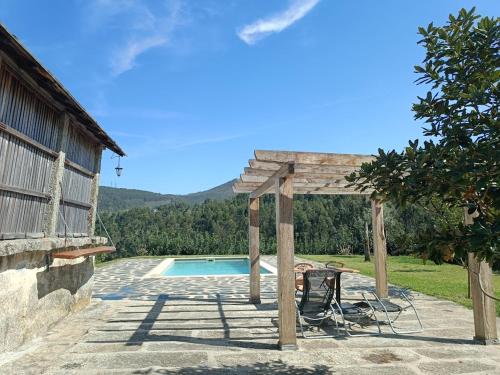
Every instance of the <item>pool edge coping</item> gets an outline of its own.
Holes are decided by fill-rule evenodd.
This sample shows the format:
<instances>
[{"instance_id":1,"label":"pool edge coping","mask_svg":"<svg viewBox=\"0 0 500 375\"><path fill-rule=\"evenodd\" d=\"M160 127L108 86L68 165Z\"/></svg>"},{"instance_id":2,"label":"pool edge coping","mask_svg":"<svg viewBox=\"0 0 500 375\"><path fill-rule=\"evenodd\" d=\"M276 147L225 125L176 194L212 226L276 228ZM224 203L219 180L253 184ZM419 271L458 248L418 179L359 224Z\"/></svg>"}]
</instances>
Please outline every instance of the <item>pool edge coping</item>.
<instances>
[{"instance_id":1,"label":"pool edge coping","mask_svg":"<svg viewBox=\"0 0 500 375\"><path fill-rule=\"evenodd\" d=\"M183 260L186 258L176 258L174 257L165 259L139 279L166 278L193 278L226 277L234 277L249 276L249 274L235 274L210 275L168 276L160 274L177 259L179 260ZM273 276L277 276L277 268L271 265L264 261L260 260L260 266L270 272L267 274L261 274L262 277ZM249 256L241 256L239 257L235 256L233 257L220 257L220 259L249 259ZM188 259L204 259L213 258L215 257L194 257Z\"/></svg>"}]
</instances>

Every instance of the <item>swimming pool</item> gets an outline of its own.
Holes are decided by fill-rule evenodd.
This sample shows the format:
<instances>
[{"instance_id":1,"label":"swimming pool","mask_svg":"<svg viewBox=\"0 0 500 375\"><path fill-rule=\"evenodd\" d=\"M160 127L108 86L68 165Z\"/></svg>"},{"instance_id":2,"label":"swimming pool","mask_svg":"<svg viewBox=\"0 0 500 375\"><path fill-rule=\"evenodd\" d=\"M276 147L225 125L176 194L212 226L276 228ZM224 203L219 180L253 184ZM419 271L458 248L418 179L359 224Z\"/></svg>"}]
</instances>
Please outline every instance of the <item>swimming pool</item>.
<instances>
[{"instance_id":1,"label":"swimming pool","mask_svg":"<svg viewBox=\"0 0 500 375\"><path fill-rule=\"evenodd\" d=\"M245 275L249 275L250 267L250 263L248 258L199 258L195 259L168 259L161 264L161 271L157 273L161 276L175 277L200 276L214 276ZM261 263L260 271L262 275L272 274L272 267L262 262Z\"/></svg>"}]
</instances>

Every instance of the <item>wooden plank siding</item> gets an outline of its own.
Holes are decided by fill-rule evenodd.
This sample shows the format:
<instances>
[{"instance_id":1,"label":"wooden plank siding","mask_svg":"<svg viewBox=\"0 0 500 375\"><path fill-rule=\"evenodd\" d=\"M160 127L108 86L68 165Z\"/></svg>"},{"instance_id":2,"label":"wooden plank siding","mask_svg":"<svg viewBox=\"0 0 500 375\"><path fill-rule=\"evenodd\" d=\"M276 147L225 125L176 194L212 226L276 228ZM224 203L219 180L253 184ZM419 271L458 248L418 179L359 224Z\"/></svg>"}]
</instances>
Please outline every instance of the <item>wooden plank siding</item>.
<instances>
[{"instance_id":1,"label":"wooden plank siding","mask_svg":"<svg viewBox=\"0 0 500 375\"><path fill-rule=\"evenodd\" d=\"M59 219L56 231L58 236L63 236L67 235L72 237L76 235L81 236L87 236L87 220L89 212L88 208L73 204L69 202L65 202L60 204L60 212ZM66 231L65 230L65 221L67 226ZM64 216L66 218L63 220Z\"/></svg>"},{"instance_id":2,"label":"wooden plank siding","mask_svg":"<svg viewBox=\"0 0 500 375\"><path fill-rule=\"evenodd\" d=\"M81 131L78 130L77 123L71 121L68 131L68 139L62 151L64 151L66 155L66 159L88 170L93 173L95 173L97 154L100 150L97 143L94 142L87 138L85 138Z\"/></svg>"},{"instance_id":3,"label":"wooden plank siding","mask_svg":"<svg viewBox=\"0 0 500 375\"><path fill-rule=\"evenodd\" d=\"M58 140L62 130L62 118L59 112L27 85L23 83L13 71L4 64L1 69L0 74L0 85L2 93L2 97L0 115L0 121L52 150L56 150Z\"/></svg>"},{"instance_id":4,"label":"wooden plank siding","mask_svg":"<svg viewBox=\"0 0 500 375\"><path fill-rule=\"evenodd\" d=\"M6 133L0 131L0 183L5 185L29 190L33 190L42 193L47 193L48 185L52 168L55 158L20 140Z\"/></svg>"},{"instance_id":5,"label":"wooden plank siding","mask_svg":"<svg viewBox=\"0 0 500 375\"><path fill-rule=\"evenodd\" d=\"M84 126L66 115L19 74L3 60L0 67L0 239L28 238L45 236L47 215L54 183L51 179L59 152L63 151L65 158L63 177L61 182L63 199L60 205L55 234L67 234L71 236L81 236L87 234L94 176L100 167L98 161L102 149L96 139L79 129ZM65 121L69 121L69 128L65 131ZM66 219L67 228L64 227L63 212Z\"/></svg>"},{"instance_id":6,"label":"wooden plank siding","mask_svg":"<svg viewBox=\"0 0 500 375\"><path fill-rule=\"evenodd\" d=\"M46 211L48 202L48 187L55 157L47 151L55 149L60 133L60 119L57 111L34 93L31 89L20 80L13 71L3 64L0 70L0 134L0 239L43 236L44 222L44 215Z\"/></svg>"},{"instance_id":7,"label":"wooden plank siding","mask_svg":"<svg viewBox=\"0 0 500 375\"><path fill-rule=\"evenodd\" d=\"M45 212L48 200L47 199L6 191L0 191L0 205L1 209L0 222L0 239L6 239L32 237L43 232L43 220L44 216L41 213Z\"/></svg>"},{"instance_id":8,"label":"wooden plank siding","mask_svg":"<svg viewBox=\"0 0 500 375\"><path fill-rule=\"evenodd\" d=\"M68 165L65 165L62 181L62 189L60 209L61 213L58 218L58 222L56 232L58 235L69 234L73 235L76 233L87 233L88 218L90 207L92 183L93 178ZM65 229L65 223L67 227Z\"/></svg>"},{"instance_id":9,"label":"wooden plank siding","mask_svg":"<svg viewBox=\"0 0 500 375\"><path fill-rule=\"evenodd\" d=\"M62 182L62 192L64 200L70 200L83 203L88 204L90 203L91 193L91 186L92 178L71 167L66 165L64 169L63 177Z\"/></svg>"}]
</instances>

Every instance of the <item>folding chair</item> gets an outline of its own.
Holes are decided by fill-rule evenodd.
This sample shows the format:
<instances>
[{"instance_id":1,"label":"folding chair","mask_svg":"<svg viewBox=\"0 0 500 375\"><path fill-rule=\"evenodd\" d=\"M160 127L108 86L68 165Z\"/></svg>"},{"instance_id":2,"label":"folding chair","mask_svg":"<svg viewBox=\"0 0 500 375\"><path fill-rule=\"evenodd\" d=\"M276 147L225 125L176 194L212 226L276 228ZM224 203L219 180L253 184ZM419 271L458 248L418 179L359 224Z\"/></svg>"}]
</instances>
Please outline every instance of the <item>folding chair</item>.
<instances>
[{"instance_id":1,"label":"folding chair","mask_svg":"<svg viewBox=\"0 0 500 375\"><path fill-rule=\"evenodd\" d=\"M358 304L358 303L343 302L340 304L333 298L332 305L334 310L341 318L344 331L347 336L368 336L379 335L382 333L379 322L376 316L374 309L370 306L366 307ZM351 333L352 327L356 325L363 329L374 324L377 326L377 332L357 333Z\"/></svg>"},{"instance_id":2,"label":"folding chair","mask_svg":"<svg viewBox=\"0 0 500 375\"><path fill-rule=\"evenodd\" d=\"M334 276L334 271L324 269L320 270L315 269L304 272L302 296L299 303L296 300L297 318L302 335L305 338L335 337L339 335L338 321L336 316L337 314L332 305L332 300L334 296L335 285L330 285L325 289L323 286L324 279L329 276ZM336 334L329 334L310 336L306 335L305 324L320 329L321 326L330 321L335 322Z\"/></svg>"},{"instance_id":3,"label":"folding chair","mask_svg":"<svg viewBox=\"0 0 500 375\"><path fill-rule=\"evenodd\" d=\"M372 310L374 316L376 317L376 312L380 312L384 314L386 319L381 321L377 320L380 323L389 325L389 326L394 334L403 334L418 333L424 330L421 320L413 303L406 293L402 291L399 294L399 298L402 302L401 304L397 304L387 299L381 299L373 292L366 292L362 293L364 301L358 302L354 304L358 307ZM410 310L415 314L415 316L418 323L418 328L414 329L398 329L394 324L405 311ZM366 295L370 294L374 299L368 299Z\"/></svg>"}]
</instances>

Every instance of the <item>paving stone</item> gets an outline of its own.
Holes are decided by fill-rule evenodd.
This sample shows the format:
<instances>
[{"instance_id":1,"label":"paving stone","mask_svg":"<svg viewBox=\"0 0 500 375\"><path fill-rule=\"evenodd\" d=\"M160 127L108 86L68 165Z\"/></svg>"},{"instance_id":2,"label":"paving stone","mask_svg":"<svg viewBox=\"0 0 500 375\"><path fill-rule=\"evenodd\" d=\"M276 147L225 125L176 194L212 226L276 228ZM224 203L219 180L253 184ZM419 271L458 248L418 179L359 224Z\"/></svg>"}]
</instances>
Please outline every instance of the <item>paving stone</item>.
<instances>
[{"instance_id":1,"label":"paving stone","mask_svg":"<svg viewBox=\"0 0 500 375\"><path fill-rule=\"evenodd\" d=\"M471 373L486 372L492 374L499 374L500 367L489 364L483 361L465 360L459 361L435 361L428 363L423 363L418 366L421 371L427 374L460 374Z\"/></svg>"},{"instance_id":2,"label":"paving stone","mask_svg":"<svg viewBox=\"0 0 500 375\"><path fill-rule=\"evenodd\" d=\"M116 352L120 352L137 351L141 349L141 346L135 345L128 345L125 343L79 343L69 349L69 352L74 353L81 353L79 354L88 353L95 353Z\"/></svg>"},{"instance_id":3,"label":"paving stone","mask_svg":"<svg viewBox=\"0 0 500 375\"><path fill-rule=\"evenodd\" d=\"M125 352L127 353L118 352L116 353L73 354L64 356L63 360L59 367L61 370L74 368L79 369L109 369L132 368L137 368L154 366L169 367L179 367L187 364L196 366L207 365L207 354L203 352Z\"/></svg>"},{"instance_id":4,"label":"paving stone","mask_svg":"<svg viewBox=\"0 0 500 375\"><path fill-rule=\"evenodd\" d=\"M214 358L217 364L221 366L232 366L241 363L257 363L261 361L275 361L280 360L289 364L300 365L310 365L319 364L331 366L366 365L372 364L377 365L384 364L403 364L417 361L420 357L409 350L398 348L359 351L355 351L342 348L338 348L334 350L312 350L296 352L271 352L253 353L233 354L215 355Z\"/></svg>"},{"instance_id":5,"label":"paving stone","mask_svg":"<svg viewBox=\"0 0 500 375\"><path fill-rule=\"evenodd\" d=\"M375 367L371 366L367 366L361 367L362 366L348 367L336 367L332 370L332 374L347 375L399 375L403 374L408 375L416 374L415 370L414 370L403 365L397 366L387 366L382 366Z\"/></svg>"},{"instance_id":6,"label":"paving stone","mask_svg":"<svg viewBox=\"0 0 500 375\"><path fill-rule=\"evenodd\" d=\"M340 347L340 344L335 339L331 338L327 338L323 339L315 339L301 340L300 343L300 349L304 351L313 350L334 350Z\"/></svg>"},{"instance_id":7,"label":"paving stone","mask_svg":"<svg viewBox=\"0 0 500 375\"><path fill-rule=\"evenodd\" d=\"M347 348L355 349L378 348L387 348L398 347L405 348L426 347L433 346L433 341L425 341L410 339L401 338L397 336L384 337L376 336L372 336L370 337L349 337L337 340L340 346Z\"/></svg>"},{"instance_id":8,"label":"paving stone","mask_svg":"<svg viewBox=\"0 0 500 375\"><path fill-rule=\"evenodd\" d=\"M484 347L474 346L467 346L464 348L447 348L433 349L425 348L415 349L414 351L419 354L427 357L433 359L438 360L445 359L443 360L454 359L464 359L473 357L474 358L487 358L494 357L498 352L498 348L493 352Z\"/></svg>"},{"instance_id":9,"label":"paving stone","mask_svg":"<svg viewBox=\"0 0 500 375\"><path fill-rule=\"evenodd\" d=\"M209 343L205 340L196 340L196 339L189 342L170 341L162 342L148 342L144 343L141 350L150 352L163 351L169 352L170 351L217 351L221 352L224 351L228 352L233 351L240 351L244 349L231 345L228 341L230 340L213 340Z\"/></svg>"}]
</instances>

